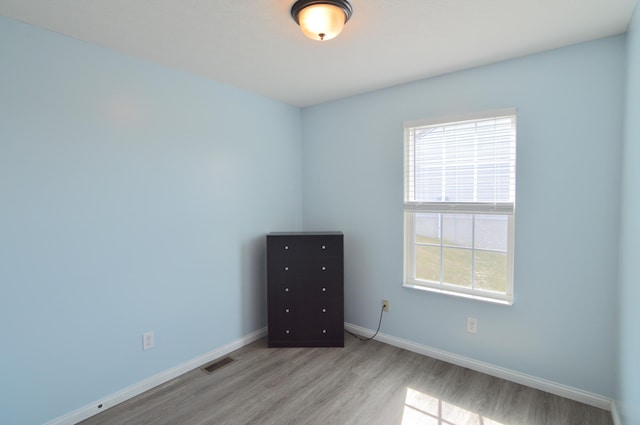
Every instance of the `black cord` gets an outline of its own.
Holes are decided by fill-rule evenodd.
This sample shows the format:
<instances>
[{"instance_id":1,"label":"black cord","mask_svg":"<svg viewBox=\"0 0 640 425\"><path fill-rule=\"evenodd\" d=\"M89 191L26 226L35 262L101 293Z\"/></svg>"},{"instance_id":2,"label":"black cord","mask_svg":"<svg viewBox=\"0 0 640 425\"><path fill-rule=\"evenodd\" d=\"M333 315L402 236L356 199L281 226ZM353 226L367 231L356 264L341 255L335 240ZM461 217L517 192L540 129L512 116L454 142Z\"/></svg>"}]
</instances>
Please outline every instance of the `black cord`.
<instances>
[{"instance_id":1,"label":"black cord","mask_svg":"<svg viewBox=\"0 0 640 425\"><path fill-rule=\"evenodd\" d=\"M383 315L384 311L384 307L383 305L381 310L378 327L375 333L372 337L366 338L362 338L362 337L351 332L345 329L345 331L361 341L368 341L374 339L375 337L378 333L380 329Z\"/></svg>"}]
</instances>

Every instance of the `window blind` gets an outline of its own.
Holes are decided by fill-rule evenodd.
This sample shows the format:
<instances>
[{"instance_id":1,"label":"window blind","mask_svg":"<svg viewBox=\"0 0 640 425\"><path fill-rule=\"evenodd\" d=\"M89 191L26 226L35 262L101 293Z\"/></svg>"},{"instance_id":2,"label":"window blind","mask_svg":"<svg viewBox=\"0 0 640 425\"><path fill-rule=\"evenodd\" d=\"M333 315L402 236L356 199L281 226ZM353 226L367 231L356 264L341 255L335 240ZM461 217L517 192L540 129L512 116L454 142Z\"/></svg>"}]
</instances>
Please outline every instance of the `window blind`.
<instances>
[{"instance_id":1,"label":"window blind","mask_svg":"<svg viewBox=\"0 0 640 425\"><path fill-rule=\"evenodd\" d=\"M498 116L474 118L461 121L438 123L411 123L405 124L407 147L405 151L405 205L409 210L450 211L484 211L492 213L512 213L515 200L515 157L516 123L515 110L505 110Z\"/></svg>"}]
</instances>

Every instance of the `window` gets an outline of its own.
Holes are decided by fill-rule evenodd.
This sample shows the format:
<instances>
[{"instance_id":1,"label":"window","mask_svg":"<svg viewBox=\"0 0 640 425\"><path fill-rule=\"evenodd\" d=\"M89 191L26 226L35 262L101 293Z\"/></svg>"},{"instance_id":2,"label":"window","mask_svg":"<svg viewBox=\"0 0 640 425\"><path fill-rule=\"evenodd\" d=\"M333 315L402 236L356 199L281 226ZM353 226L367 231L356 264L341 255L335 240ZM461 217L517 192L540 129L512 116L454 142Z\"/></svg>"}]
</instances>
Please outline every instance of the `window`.
<instances>
[{"instance_id":1,"label":"window","mask_svg":"<svg viewBox=\"0 0 640 425\"><path fill-rule=\"evenodd\" d=\"M405 237L404 260L404 286L510 304L513 298L516 124L515 108L450 119L405 123L404 150L404 219Z\"/></svg>"}]
</instances>

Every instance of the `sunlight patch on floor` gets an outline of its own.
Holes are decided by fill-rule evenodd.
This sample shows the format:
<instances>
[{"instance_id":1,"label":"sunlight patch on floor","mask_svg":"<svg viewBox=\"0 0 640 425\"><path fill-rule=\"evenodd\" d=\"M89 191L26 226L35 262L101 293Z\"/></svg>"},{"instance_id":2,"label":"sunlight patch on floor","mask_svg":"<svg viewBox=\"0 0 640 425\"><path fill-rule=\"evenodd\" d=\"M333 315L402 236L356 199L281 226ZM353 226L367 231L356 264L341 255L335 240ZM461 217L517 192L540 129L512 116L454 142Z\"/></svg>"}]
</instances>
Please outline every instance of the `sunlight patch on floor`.
<instances>
[{"instance_id":1,"label":"sunlight patch on floor","mask_svg":"<svg viewBox=\"0 0 640 425\"><path fill-rule=\"evenodd\" d=\"M505 425L503 424L457 406L446 402L411 388L407 388L405 403L401 425Z\"/></svg>"}]
</instances>

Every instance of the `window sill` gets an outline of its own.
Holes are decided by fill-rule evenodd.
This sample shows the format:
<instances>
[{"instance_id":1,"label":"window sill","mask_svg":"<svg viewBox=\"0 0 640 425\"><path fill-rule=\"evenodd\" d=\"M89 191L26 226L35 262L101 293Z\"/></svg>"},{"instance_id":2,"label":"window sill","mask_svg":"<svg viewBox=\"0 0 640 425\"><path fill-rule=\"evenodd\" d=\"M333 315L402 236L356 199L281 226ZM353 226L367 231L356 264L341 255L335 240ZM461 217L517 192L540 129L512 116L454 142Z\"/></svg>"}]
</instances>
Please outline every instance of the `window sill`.
<instances>
[{"instance_id":1,"label":"window sill","mask_svg":"<svg viewBox=\"0 0 640 425\"><path fill-rule=\"evenodd\" d=\"M485 302L502 305L513 305L513 300L504 300L492 298L474 294L470 294L452 291L420 285L416 285L408 283L404 283L402 287L442 294L457 297L476 300L478 301Z\"/></svg>"}]
</instances>

